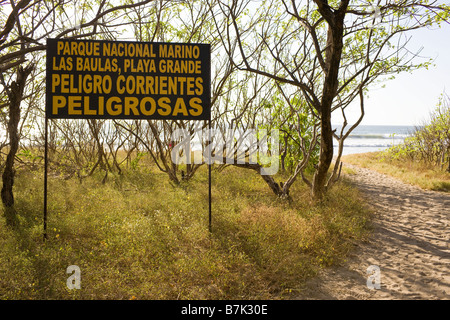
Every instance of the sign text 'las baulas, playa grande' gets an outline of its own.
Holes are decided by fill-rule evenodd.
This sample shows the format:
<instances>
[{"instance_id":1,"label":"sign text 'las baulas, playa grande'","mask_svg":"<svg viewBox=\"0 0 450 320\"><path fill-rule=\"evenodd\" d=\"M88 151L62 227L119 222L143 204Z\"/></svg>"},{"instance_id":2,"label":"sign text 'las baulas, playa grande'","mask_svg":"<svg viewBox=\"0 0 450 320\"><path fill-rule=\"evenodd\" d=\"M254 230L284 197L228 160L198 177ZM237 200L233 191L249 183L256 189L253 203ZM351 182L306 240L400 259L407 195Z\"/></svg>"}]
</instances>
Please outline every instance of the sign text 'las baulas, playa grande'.
<instances>
[{"instance_id":1,"label":"sign text 'las baulas, playa grande'","mask_svg":"<svg viewBox=\"0 0 450 320\"><path fill-rule=\"evenodd\" d=\"M48 118L147 119L169 119L208 120L210 116L210 45L204 44L155 43L143 42L110 41L47 39L47 91L46 114Z\"/></svg>"}]
</instances>

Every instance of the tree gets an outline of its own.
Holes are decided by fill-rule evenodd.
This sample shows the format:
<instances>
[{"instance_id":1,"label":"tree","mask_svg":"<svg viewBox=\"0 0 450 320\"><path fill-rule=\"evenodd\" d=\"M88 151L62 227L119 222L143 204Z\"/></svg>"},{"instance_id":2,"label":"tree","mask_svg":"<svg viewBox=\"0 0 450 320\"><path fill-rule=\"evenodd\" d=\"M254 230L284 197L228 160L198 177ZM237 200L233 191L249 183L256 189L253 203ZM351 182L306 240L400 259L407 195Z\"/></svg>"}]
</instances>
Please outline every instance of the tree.
<instances>
[{"instance_id":1,"label":"tree","mask_svg":"<svg viewBox=\"0 0 450 320\"><path fill-rule=\"evenodd\" d=\"M15 171L14 170L14 159L19 147L19 141L18 126L20 119L20 105L22 100L27 79L33 70L33 65L31 64L24 68L20 65L17 69L17 75L15 80L4 89L6 89L9 102L9 119L8 124L9 148L9 152L6 159L4 171L2 177L1 199L7 210L7 211L11 211L14 205L13 187ZM7 212L10 217L12 212Z\"/></svg>"},{"instance_id":2,"label":"tree","mask_svg":"<svg viewBox=\"0 0 450 320\"><path fill-rule=\"evenodd\" d=\"M427 166L439 168L450 173L450 97L444 92L440 98L437 106L431 114L429 119L425 121L419 126L405 139L403 143L390 148L384 153L390 159L401 160L406 159L414 161L424 162Z\"/></svg>"},{"instance_id":3,"label":"tree","mask_svg":"<svg viewBox=\"0 0 450 320\"><path fill-rule=\"evenodd\" d=\"M148 0L115 5L106 0L77 2L64 0L52 1L39 0L32 2L28 0L12 1L1 1L0 14L0 62L2 109L8 108L8 115L7 128L9 149L2 178L3 182L1 194L2 201L7 211L14 215L14 199L13 195L14 173L14 160L20 143L19 126L21 119L21 105L25 99L37 93L31 91L29 83L39 79L28 77L32 72L41 70L45 59L41 59L46 47L46 38L75 38L73 39L104 36L113 36L117 28L117 23L123 16L125 11L131 8L145 6L153 1ZM73 13L77 10L83 11L79 21L73 20Z\"/></svg>"},{"instance_id":4,"label":"tree","mask_svg":"<svg viewBox=\"0 0 450 320\"><path fill-rule=\"evenodd\" d=\"M220 52L220 44L210 16L209 6L202 1L156 1L150 11L145 11L138 7L128 11L126 19L133 25L134 38L138 41L150 41L188 43L207 43L211 45L212 66L211 87L211 94L212 124L218 123L226 111L221 110L219 105L223 96L227 94L226 82L232 77L234 69L231 64L229 59ZM203 122L180 120L173 121L161 120L149 120L142 123L126 121L115 121L116 125L122 130L132 135L137 139L152 159L159 170L167 174L171 182L179 184L182 180L186 181L192 178L199 168L203 165L203 161L194 163L186 161L185 166L181 167L172 161L171 154L176 144L180 142L172 140L178 131L183 131L193 141L198 133L208 128L208 121ZM207 141L201 141L203 149ZM215 6L216 2L209 5Z\"/></svg>"},{"instance_id":5,"label":"tree","mask_svg":"<svg viewBox=\"0 0 450 320\"><path fill-rule=\"evenodd\" d=\"M438 4L434 1L405 0L401 1L352 1L348 0L336 1L318 0L301 1L273 0L259 2L230 0L220 2L220 11L215 12L215 21L226 21L227 27L221 38L226 51L237 69L262 75L297 88L320 123L320 155L312 180L308 183L311 187L311 195L314 200L321 200L326 191L337 181L338 169L344 140L361 121L364 115L364 91L376 80L388 75L427 66L430 62L420 63L415 60L416 54L409 54L406 48L408 41L407 32L415 29L436 25L448 20L449 6ZM346 108L358 98L361 108L361 116L345 133L344 129L348 124L346 120L339 135L333 130L331 121L333 112L340 111L345 115ZM329 169L333 159L333 135L339 140L339 151L334 172L329 176Z\"/></svg>"},{"instance_id":6,"label":"tree","mask_svg":"<svg viewBox=\"0 0 450 320\"><path fill-rule=\"evenodd\" d=\"M274 95L271 104L267 107L272 110L271 119L267 122L266 126L273 126L280 130L282 140L280 144L283 148L283 152L280 158L282 169L287 167L290 175L284 182L280 182L280 188L277 194L281 197L290 199L289 192L290 188L300 175L305 183L310 185L309 181L305 176L305 171L317 165L319 151L318 146L319 142L318 130L320 123L297 91L290 94L279 84L277 84L278 94Z\"/></svg>"}]
</instances>

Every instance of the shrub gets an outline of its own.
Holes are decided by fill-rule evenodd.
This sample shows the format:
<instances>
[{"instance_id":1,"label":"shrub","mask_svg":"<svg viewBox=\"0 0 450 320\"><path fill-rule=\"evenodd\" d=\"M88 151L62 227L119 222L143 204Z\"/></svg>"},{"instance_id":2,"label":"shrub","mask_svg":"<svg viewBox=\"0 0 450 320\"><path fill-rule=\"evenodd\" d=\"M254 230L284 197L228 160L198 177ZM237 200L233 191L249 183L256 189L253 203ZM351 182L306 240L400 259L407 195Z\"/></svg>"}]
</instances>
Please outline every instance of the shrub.
<instances>
[{"instance_id":1,"label":"shrub","mask_svg":"<svg viewBox=\"0 0 450 320\"><path fill-rule=\"evenodd\" d=\"M450 172L450 97L444 93L439 100L437 107L431 115L430 120L421 126L417 127L410 137L406 138L403 144L392 147L384 152L382 156L386 159L398 160L405 159L416 161L422 161L429 165L435 165Z\"/></svg>"}]
</instances>

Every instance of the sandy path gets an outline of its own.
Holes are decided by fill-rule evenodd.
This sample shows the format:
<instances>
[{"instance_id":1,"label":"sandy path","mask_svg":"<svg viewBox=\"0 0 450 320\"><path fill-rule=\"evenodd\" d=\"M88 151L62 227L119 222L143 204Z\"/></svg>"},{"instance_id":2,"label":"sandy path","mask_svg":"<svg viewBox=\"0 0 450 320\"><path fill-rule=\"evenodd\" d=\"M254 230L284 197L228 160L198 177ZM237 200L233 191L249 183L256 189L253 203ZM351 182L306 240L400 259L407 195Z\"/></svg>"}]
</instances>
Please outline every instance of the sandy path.
<instances>
[{"instance_id":1,"label":"sandy path","mask_svg":"<svg viewBox=\"0 0 450 320\"><path fill-rule=\"evenodd\" d=\"M428 191L401 182L395 179L370 170L344 164L344 166L351 167L357 174L348 176L362 192L367 201L373 208L375 212L373 223L374 230L369 241L358 246L346 262L334 268L325 271L318 277L308 282L299 299L444 299L450 299L450 194ZM367 268L372 265L377 265L380 269L380 289L368 289L367 284Z\"/></svg>"}]
</instances>

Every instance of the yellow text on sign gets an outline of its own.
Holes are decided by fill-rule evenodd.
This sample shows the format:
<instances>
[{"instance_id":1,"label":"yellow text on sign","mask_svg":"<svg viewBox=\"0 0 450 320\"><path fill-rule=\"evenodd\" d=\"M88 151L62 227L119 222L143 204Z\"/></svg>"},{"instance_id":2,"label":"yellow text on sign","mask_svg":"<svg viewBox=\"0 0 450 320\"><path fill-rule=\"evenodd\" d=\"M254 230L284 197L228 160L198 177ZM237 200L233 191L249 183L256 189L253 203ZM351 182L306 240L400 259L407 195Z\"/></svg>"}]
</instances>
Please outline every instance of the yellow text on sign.
<instances>
[{"instance_id":1,"label":"yellow text on sign","mask_svg":"<svg viewBox=\"0 0 450 320\"><path fill-rule=\"evenodd\" d=\"M98 97L98 102L94 108L91 105L90 96L58 96L54 95L52 101L52 115L58 115L60 109L67 109L68 116L88 115L132 116L151 116L155 114L162 116L180 116L178 115L199 117L203 111L202 100L197 97L190 98L187 102L184 98L171 99L170 97L162 97L158 99L147 97L140 99L136 97L127 97L123 98L114 96L106 99L102 96Z\"/></svg>"}]
</instances>

